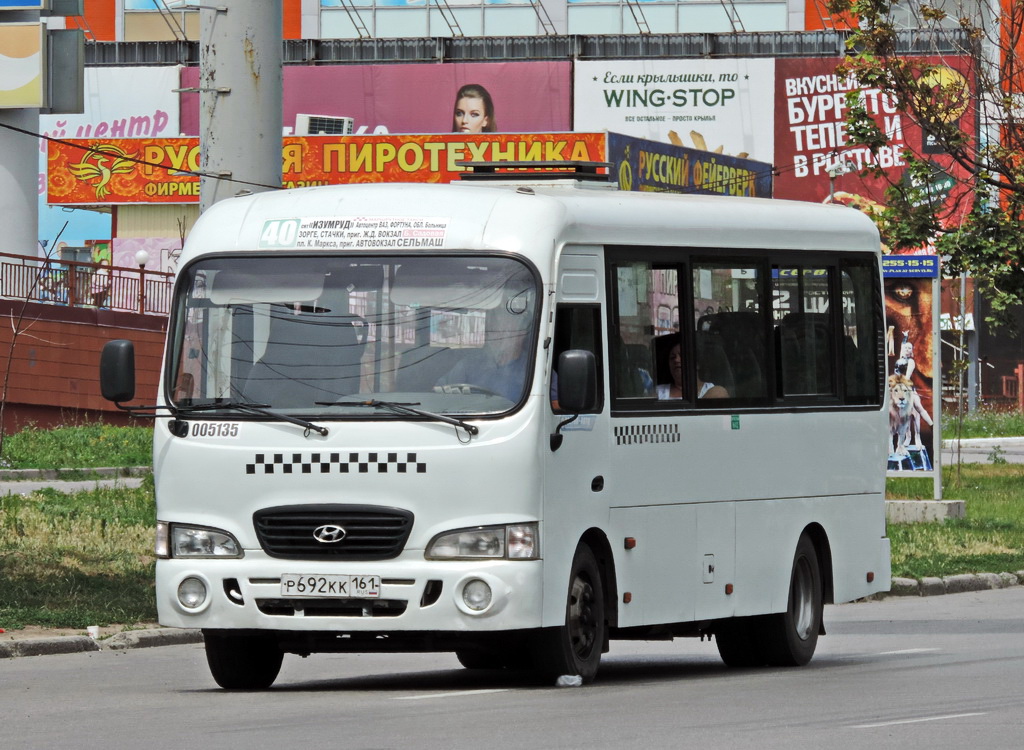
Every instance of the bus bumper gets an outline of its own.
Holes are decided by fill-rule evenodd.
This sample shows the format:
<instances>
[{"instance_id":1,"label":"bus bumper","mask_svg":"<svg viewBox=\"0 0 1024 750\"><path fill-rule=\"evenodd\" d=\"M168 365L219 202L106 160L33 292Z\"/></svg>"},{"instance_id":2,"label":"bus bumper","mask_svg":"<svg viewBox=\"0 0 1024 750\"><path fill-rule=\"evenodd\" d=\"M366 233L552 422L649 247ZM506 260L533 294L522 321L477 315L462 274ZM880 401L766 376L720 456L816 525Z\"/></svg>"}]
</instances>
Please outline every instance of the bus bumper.
<instances>
[{"instance_id":1,"label":"bus bumper","mask_svg":"<svg viewBox=\"0 0 1024 750\"><path fill-rule=\"evenodd\" d=\"M162 626L226 630L259 630L358 633L416 633L429 632L480 633L538 628L541 624L542 565L540 561L390 561L375 566L371 561L352 564L272 560L240 560L161 560L157 562L156 587L159 619ZM306 576L380 576L379 596L368 598L328 596L305 598L283 595L281 579L285 573Z\"/></svg>"}]
</instances>

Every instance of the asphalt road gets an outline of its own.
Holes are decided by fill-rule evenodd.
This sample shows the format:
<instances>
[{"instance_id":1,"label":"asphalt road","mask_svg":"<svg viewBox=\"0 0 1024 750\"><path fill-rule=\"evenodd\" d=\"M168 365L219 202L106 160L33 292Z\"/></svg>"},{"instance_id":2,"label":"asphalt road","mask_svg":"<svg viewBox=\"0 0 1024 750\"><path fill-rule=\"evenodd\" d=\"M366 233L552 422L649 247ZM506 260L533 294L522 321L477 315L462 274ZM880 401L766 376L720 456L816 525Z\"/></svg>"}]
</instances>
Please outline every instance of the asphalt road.
<instances>
[{"instance_id":1,"label":"asphalt road","mask_svg":"<svg viewBox=\"0 0 1024 750\"><path fill-rule=\"evenodd\" d=\"M820 640L818 654L809 666L797 669L726 670L712 644L688 640L634 644L614 642L595 685L579 688L542 687L510 674L461 670L452 655L315 655L307 659L288 657L275 688L261 693L231 693L218 690L207 672L202 646L190 645L0 660L0 748L69 748L78 750L209 746L224 750L259 747L432 748L479 750L483 748L821 748L1019 748L1024 714L1024 586L1007 589L933 597L906 597L826 608L827 637Z\"/></svg>"}]
</instances>

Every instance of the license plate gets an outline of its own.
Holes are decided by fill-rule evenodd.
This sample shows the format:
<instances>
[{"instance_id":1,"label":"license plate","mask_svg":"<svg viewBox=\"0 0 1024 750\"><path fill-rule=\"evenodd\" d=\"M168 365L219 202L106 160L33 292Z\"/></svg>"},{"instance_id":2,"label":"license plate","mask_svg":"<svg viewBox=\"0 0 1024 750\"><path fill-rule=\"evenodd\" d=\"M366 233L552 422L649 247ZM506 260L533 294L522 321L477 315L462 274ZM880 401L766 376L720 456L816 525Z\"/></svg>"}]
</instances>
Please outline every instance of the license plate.
<instances>
[{"instance_id":1,"label":"license plate","mask_svg":"<svg viewBox=\"0 0 1024 750\"><path fill-rule=\"evenodd\" d=\"M284 574L281 578L281 597L298 598L380 598L380 577L373 575L326 575Z\"/></svg>"}]
</instances>

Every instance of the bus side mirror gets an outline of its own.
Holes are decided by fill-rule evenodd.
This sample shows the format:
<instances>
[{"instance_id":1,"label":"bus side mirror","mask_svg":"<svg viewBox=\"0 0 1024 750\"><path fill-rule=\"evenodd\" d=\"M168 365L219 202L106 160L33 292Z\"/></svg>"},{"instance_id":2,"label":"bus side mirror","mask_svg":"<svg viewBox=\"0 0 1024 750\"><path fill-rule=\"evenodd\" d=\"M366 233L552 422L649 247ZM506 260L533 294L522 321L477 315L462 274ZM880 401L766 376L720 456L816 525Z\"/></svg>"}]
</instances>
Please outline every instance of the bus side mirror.
<instances>
[{"instance_id":1,"label":"bus side mirror","mask_svg":"<svg viewBox=\"0 0 1024 750\"><path fill-rule=\"evenodd\" d=\"M100 360L100 385L103 398L116 403L130 401L135 397L135 365L134 346L132 341L122 339L109 341L104 345Z\"/></svg>"},{"instance_id":2,"label":"bus side mirror","mask_svg":"<svg viewBox=\"0 0 1024 750\"><path fill-rule=\"evenodd\" d=\"M596 357L592 351L578 349L564 351L560 354L558 362L558 403L561 410L574 414L593 410L597 401L597 387Z\"/></svg>"}]
</instances>

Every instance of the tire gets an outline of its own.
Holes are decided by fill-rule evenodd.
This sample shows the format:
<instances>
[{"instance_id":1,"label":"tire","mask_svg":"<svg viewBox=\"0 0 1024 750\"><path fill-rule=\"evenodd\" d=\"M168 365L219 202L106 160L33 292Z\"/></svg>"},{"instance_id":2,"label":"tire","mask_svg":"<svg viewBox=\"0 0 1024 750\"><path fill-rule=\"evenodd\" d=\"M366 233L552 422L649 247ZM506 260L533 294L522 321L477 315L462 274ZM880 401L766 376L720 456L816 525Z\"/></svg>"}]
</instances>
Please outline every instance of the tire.
<instances>
[{"instance_id":1,"label":"tire","mask_svg":"<svg viewBox=\"0 0 1024 750\"><path fill-rule=\"evenodd\" d=\"M761 634L766 662L773 666L802 666L810 661L815 651L823 617L823 591L820 565L815 547L806 534L800 538L794 557L787 608L785 612L766 616Z\"/></svg>"},{"instance_id":2,"label":"tire","mask_svg":"<svg viewBox=\"0 0 1024 750\"><path fill-rule=\"evenodd\" d=\"M458 649L455 653L458 660L464 668L472 670L499 670L509 668L510 664L510 656L496 651L473 649Z\"/></svg>"},{"instance_id":3,"label":"tire","mask_svg":"<svg viewBox=\"0 0 1024 750\"><path fill-rule=\"evenodd\" d=\"M730 668L751 668L765 665L766 659L759 632L761 625L760 618L752 617L739 617L721 621L715 627L715 641L722 661Z\"/></svg>"},{"instance_id":4,"label":"tire","mask_svg":"<svg viewBox=\"0 0 1024 750\"><path fill-rule=\"evenodd\" d=\"M570 573L565 612L564 626L543 630L534 654L537 671L550 679L563 675L580 675L585 683L592 682L597 673L602 653L605 649L607 640L607 625L605 611L604 588L596 558L588 546L581 544L574 557Z\"/></svg>"},{"instance_id":5,"label":"tire","mask_svg":"<svg viewBox=\"0 0 1024 750\"><path fill-rule=\"evenodd\" d=\"M220 687L230 690L262 690L270 687L278 675L283 661L283 654L273 636L228 634L223 632L204 631L205 649L209 668L214 679Z\"/></svg>"}]
</instances>

